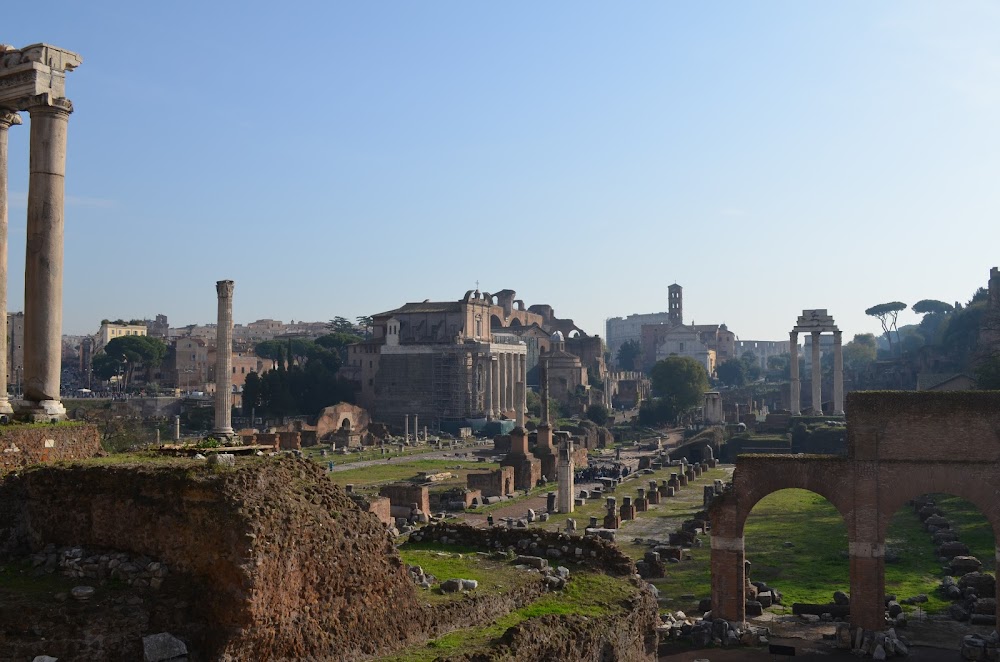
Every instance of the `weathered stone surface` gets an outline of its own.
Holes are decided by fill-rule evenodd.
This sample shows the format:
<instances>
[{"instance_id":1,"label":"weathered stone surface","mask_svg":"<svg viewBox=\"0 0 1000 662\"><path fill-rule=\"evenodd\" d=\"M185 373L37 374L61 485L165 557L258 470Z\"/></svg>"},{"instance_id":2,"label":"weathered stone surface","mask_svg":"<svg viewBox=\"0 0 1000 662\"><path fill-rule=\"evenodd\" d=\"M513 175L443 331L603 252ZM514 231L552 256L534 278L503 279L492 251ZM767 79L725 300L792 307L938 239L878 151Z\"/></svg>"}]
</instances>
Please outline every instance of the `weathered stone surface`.
<instances>
[{"instance_id":1,"label":"weathered stone surface","mask_svg":"<svg viewBox=\"0 0 1000 662\"><path fill-rule=\"evenodd\" d=\"M188 652L184 642L168 633L160 633L143 637L143 646L144 662L168 662L185 658Z\"/></svg>"}]
</instances>

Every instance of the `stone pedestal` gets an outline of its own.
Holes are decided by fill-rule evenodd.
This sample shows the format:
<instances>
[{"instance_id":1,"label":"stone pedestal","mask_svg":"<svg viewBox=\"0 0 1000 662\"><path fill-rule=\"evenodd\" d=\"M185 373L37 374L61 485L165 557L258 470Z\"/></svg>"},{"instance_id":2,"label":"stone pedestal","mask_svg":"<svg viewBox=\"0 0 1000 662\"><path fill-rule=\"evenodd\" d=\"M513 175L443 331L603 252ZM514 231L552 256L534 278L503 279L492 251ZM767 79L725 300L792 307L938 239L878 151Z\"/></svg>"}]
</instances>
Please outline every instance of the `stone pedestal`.
<instances>
[{"instance_id":1,"label":"stone pedestal","mask_svg":"<svg viewBox=\"0 0 1000 662\"><path fill-rule=\"evenodd\" d=\"M616 529L620 528L622 519L617 515L610 514L605 516L603 523L603 528L608 529Z\"/></svg>"},{"instance_id":2,"label":"stone pedestal","mask_svg":"<svg viewBox=\"0 0 1000 662\"><path fill-rule=\"evenodd\" d=\"M557 503L557 496L555 492L548 492L546 496L547 498L546 506L547 512L552 513L556 513Z\"/></svg>"},{"instance_id":3,"label":"stone pedestal","mask_svg":"<svg viewBox=\"0 0 1000 662\"><path fill-rule=\"evenodd\" d=\"M691 482L695 480L697 476L696 472L695 472L694 468L690 468L685 472L684 477L686 478L686 482ZM684 482L682 482L682 485L687 484Z\"/></svg>"},{"instance_id":4,"label":"stone pedestal","mask_svg":"<svg viewBox=\"0 0 1000 662\"><path fill-rule=\"evenodd\" d=\"M619 510L619 515L623 521L636 519L636 509L630 497L624 497L623 502Z\"/></svg>"},{"instance_id":5,"label":"stone pedestal","mask_svg":"<svg viewBox=\"0 0 1000 662\"><path fill-rule=\"evenodd\" d=\"M884 582L884 545L875 543L849 542L850 566L851 607L850 620L852 625L869 630L879 630L884 628Z\"/></svg>"},{"instance_id":6,"label":"stone pedestal","mask_svg":"<svg viewBox=\"0 0 1000 662\"><path fill-rule=\"evenodd\" d=\"M661 500L659 491L654 487L649 490L647 494L647 500L650 505L655 505L659 504Z\"/></svg>"}]
</instances>

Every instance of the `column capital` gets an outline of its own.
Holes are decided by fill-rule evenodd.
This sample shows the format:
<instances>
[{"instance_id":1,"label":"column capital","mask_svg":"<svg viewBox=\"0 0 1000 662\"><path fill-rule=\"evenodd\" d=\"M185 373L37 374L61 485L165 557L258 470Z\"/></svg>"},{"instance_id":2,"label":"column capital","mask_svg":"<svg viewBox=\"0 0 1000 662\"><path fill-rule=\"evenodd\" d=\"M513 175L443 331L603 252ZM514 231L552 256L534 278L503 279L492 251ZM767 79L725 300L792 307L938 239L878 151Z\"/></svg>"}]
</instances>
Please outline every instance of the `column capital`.
<instances>
[{"instance_id":1,"label":"column capital","mask_svg":"<svg viewBox=\"0 0 1000 662\"><path fill-rule=\"evenodd\" d=\"M234 293L234 281L230 280L217 281L217 293L219 297L232 298Z\"/></svg>"},{"instance_id":2,"label":"column capital","mask_svg":"<svg viewBox=\"0 0 1000 662\"><path fill-rule=\"evenodd\" d=\"M842 331L840 330L836 330L832 332L834 337L834 342L837 343L841 343L842 339Z\"/></svg>"},{"instance_id":3,"label":"column capital","mask_svg":"<svg viewBox=\"0 0 1000 662\"><path fill-rule=\"evenodd\" d=\"M17 111L0 107L0 130L4 130L13 125L21 125L22 121Z\"/></svg>"},{"instance_id":4,"label":"column capital","mask_svg":"<svg viewBox=\"0 0 1000 662\"><path fill-rule=\"evenodd\" d=\"M48 93L43 93L23 99L19 104L20 109L27 110L29 114L44 113L64 114L68 115L73 112L73 107L72 103L69 99L62 97L53 97Z\"/></svg>"}]
</instances>

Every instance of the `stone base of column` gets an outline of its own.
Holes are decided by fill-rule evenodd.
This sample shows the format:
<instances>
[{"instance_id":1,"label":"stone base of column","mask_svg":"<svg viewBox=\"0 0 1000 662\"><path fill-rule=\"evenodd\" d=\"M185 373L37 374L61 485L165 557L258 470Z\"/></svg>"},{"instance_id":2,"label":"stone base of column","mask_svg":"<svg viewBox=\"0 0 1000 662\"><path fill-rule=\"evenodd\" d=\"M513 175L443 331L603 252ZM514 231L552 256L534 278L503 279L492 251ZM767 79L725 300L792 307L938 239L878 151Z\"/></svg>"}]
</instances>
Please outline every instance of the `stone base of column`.
<instances>
[{"instance_id":1,"label":"stone base of column","mask_svg":"<svg viewBox=\"0 0 1000 662\"><path fill-rule=\"evenodd\" d=\"M66 417L66 409L60 401L56 400L44 400L39 402L23 401L18 409L17 414L29 422L51 422L55 420L63 421Z\"/></svg>"},{"instance_id":2,"label":"stone base of column","mask_svg":"<svg viewBox=\"0 0 1000 662\"><path fill-rule=\"evenodd\" d=\"M235 434L234 430L230 427L217 429L212 431L211 436L218 438L233 438Z\"/></svg>"},{"instance_id":3,"label":"stone base of column","mask_svg":"<svg viewBox=\"0 0 1000 662\"><path fill-rule=\"evenodd\" d=\"M2 397L0 400L0 415L5 415L9 416L13 414L14 410L12 406L9 401L9 397Z\"/></svg>"}]
</instances>

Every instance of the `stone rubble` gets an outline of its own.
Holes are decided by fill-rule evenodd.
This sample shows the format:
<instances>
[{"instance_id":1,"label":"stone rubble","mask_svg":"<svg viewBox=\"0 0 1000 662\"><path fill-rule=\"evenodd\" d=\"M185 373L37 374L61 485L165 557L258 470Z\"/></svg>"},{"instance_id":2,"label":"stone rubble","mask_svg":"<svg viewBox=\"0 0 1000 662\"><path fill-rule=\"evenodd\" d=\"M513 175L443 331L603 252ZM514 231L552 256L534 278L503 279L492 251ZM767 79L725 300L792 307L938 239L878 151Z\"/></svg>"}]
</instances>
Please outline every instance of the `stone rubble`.
<instances>
[{"instance_id":1,"label":"stone rubble","mask_svg":"<svg viewBox=\"0 0 1000 662\"><path fill-rule=\"evenodd\" d=\"M48 573L57 573L73 578L101 580L114 579L134 587L159 589L169 573L168 566L144 556L133 556L120 552L93 552L78 546L68 547L60 547L50 544L30 557L31 565ZM74 592L76 599L87 599L78 597Z\"/></svg>"}]
</instances>

